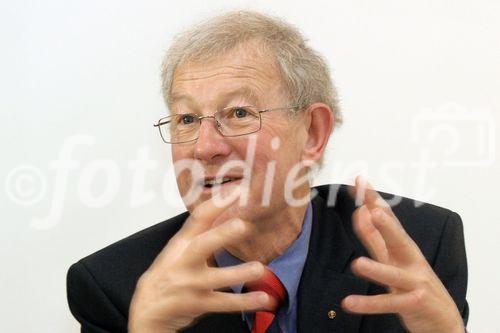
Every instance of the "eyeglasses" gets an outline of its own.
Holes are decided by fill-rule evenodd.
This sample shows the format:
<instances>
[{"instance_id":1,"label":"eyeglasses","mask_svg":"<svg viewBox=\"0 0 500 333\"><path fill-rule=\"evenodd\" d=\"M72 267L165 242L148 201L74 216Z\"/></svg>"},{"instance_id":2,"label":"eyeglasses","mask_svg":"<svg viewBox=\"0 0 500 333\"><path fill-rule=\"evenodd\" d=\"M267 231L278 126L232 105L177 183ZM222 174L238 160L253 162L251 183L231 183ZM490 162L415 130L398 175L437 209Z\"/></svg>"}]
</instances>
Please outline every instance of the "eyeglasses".
<instances>
[{"instance_id":1,"label":"eyeglasses","mask_svg":"<svg viewBox=\"0 0 500 333\"><path fill-rule=\"evenodd\" d=\"M262 122L261 114L267 112L282 110L300 109L298 106L282 107L262 110L258 110L252 106L235 106L222 109L209 116L201 116L192 113L182 114L174 114L160 119L153 127L158 127L162 140L166 143L170 144L187 143L192 142L198 139L202 119L211 118L215 119L216 127L220 134L227 137L234 137L246 135L260 131Z\"/></svg>"}]
</instances>

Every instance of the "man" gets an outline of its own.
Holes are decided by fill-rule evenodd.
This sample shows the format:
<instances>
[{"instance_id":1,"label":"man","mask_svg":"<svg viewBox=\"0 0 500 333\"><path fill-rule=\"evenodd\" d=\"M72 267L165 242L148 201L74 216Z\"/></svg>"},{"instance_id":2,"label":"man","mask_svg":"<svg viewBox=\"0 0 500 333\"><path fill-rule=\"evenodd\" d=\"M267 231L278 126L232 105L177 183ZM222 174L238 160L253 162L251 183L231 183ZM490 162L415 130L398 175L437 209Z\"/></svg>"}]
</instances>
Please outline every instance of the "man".
<instances>
[{"instance_id":1,"label":"man","mask_svg":"<svg viewBox=\"0 0 500 333\"><path fill-rule=\"evenodd\" d=\"M189 211L118 242L74 264L68 274L68 297L71 310L82 326L82 332L287 332L462 332L469 313L466 299L467 270L461 220L455 212L427 204L417 208L411 200L376 192L360 177L354 186L322 186L310 190L308 175L321 161L333 126L340 123L340 114L327 68L320 56L307 46L302 36L292 27L282 21L254 12L242 11L225 14L207 21L178 36L166 56L162 75L164 95L171 114L156 124L164 141L171 144L179 191Z\"/></svg>"}]
</instances>

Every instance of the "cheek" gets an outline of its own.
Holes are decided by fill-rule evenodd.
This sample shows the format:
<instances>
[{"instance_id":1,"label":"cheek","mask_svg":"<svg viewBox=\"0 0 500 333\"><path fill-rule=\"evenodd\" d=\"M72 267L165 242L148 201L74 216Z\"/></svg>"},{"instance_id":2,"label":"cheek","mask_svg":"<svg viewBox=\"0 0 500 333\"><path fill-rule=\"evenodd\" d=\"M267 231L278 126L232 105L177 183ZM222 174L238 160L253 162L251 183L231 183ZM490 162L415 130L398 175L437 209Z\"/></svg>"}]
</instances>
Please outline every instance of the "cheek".
<instances>
[{"instance_id":1,"label":"cheek","mask_svg":"<svg viewBox=\"0 0 500 333\"><path fill-rule=\"evenodd\" d=\"M262 159L266 159L269 161L276 161L276 170L286 170L292 167L300 161L302 152L305 145L305 140L300 129L287 128L283 129L279 128L281 131L276 130L268 131L259 144L258 149L261 149L263 155Z\"/></svg>"},{"instance_id":2,"label":"cheek","mask_svg":"<svg viewBox=\"0 0 500 333\"><path fill-rule=\"evenodd\" d=\"M255 156L252 168L252 176L255 186L261 188L266 181L272 181L274 190L277 190L276 186L282 186L290 170L293 166L299 162L300 158L300 154L296 144L291 144L279 136L270 136L266 135L258 139ZM271 173L274 166L274 174ZM275 141L277 137L279 140Z\"/></svg>"},{"instance_id":3,"label":"cheek","mask_svg":"<svg viewBox=\"0 0 500 333\"><path fill-rule=\"evenodd\" d=\"M178 174L179 175L176 179L177 184L181 194L185 194L189 189L191 185L191 175L189 171L184 169L179 173L178 167L183 163L178 162L183 160L192 158L192 153L189 152L189 149L182 149L178 147L172 147L172 161L174 164L174 169L175 173L174 176Z\"/></svg>"},{"instance_id":4,"label":"cheek","mask_svg":"<svg viewBox=\"0 0 500 333\"><path fill-rule=\"evenodd\" d=\"M172 160L174 163L179 160L188 158L192 158L193 153L192 152L190 149L187 149L178 145L172 145L171 151L172 159Z\"/></svg>"}]
</instances>

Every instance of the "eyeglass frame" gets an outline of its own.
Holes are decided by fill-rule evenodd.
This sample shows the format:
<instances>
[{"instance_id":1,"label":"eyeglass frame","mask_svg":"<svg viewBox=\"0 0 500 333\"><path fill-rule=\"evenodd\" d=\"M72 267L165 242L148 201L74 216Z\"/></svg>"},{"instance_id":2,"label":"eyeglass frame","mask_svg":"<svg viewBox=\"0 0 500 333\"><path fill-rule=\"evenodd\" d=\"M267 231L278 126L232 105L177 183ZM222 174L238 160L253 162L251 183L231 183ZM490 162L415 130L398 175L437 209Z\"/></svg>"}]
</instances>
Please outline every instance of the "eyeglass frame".
<instances>
[{"instance_id":1,"label":"eyeglass frame","mask_svg":"<svg viewBox=\"0 0 500 333\"><path fill-rule=\"evenodd\" d=\"M243 106L235 106L224 108L216 112L212 115L201 116L191 113L170 115L166 117L160 118L156 124L153 124L154 127L158 127L159 132L163 142L170 144L181 144L190 143L196 141L199 137L199 128L197 137L191 140L179 142L170 142L166 141L163 135L160 127L171 122L169 120L161 122L164 119L170 118L175 115L193 115L197 120L200 127L201 125L201 120L208 118L213 118L216 123L216 126L218 133L225 137L236 137L243 136L255 133L261 130L262 126L262 118L261 114L263 113L282 110L300 109L300 106L294 106L271 108L272 109L255 110L259 116L259 127L254 131L242 134L232 135L227 135L221 132L220 127L221 129L220 123L217 121L216 116L219 113L227 109L236 108L255 107L251 105L245 105Z\"/></svg>"}]
</instances>

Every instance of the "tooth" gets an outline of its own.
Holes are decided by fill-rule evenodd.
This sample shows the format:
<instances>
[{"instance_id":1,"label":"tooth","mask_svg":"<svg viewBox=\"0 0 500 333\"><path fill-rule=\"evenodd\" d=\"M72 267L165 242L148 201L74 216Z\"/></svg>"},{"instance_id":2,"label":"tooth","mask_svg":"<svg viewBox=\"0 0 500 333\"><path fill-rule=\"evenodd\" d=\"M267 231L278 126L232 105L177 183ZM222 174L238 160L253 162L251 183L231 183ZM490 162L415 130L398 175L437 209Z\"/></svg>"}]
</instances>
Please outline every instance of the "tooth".
<instances>
[{"instance_id":1,"label":"tooth","mask_svg":"<svg viewBox=\"0 0 500 333\"><path fill-rule=\"evenodd\" d=\"M232 177L224 177L221 179L209 179L204 181L204 184L207 185L220 185L225 182L230 181L232 181L236 179Z\"/></svg>"}]
</instances>

